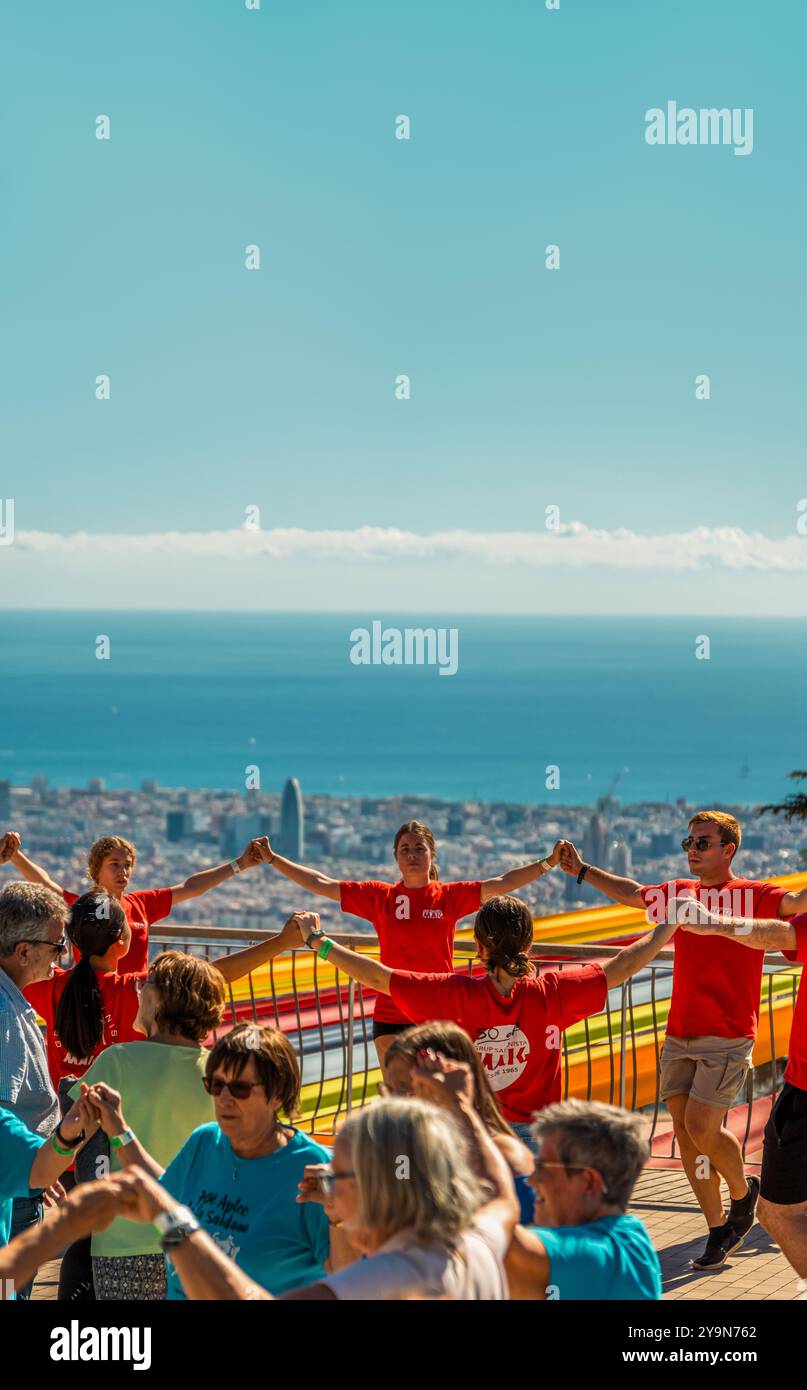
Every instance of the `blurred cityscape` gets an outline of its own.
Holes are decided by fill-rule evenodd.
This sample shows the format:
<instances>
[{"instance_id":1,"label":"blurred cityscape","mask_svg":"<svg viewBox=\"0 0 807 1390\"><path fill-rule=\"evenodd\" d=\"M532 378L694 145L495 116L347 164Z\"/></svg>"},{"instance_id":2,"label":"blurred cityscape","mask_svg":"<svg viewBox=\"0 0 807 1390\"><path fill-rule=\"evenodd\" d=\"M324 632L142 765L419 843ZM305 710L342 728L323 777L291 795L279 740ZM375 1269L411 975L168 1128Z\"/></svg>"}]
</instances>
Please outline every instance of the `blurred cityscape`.
<instances>
[{"instance_id":1,"label":"blurred cityscape","mask_svg":"<svg viewBox=\"0 0 807 1390\"><path fill-rule=\"evenodd\" d=\"M103 834L119 834L135 843L138 856L131 890L172 886L199 870L239 854L253 836L267 835L275 851L335 878L398 880L392 847L395 831L404 820L421 819L432 827L437 841L440 879L488 878L547 854L558 837L573 840L585 860L650 885L688 874L681 842L696 806L683 802L624 805L608 794L594 806L538 806L498 803L452 802L410 797L366 799L303 794L295 778L276 794L257 789L238 795L216 791L169 789L145 781L139 790L107 791L99 778L81 789L51 788L43 777L23 787L0 781L0 835L8 828L20 832L23 849L63 887L79 892L86 885L86 853L91 843ZM232 928L277 930L293 907L315 908L332 931L371 931L370 925L342 914L335 903L308 894L267 866L261 866L174 910L171 921ZM759 817L752 806L722 805L742 822L744 837L734 872L753 878L796 872L804 867L807 826L769 816ZM602 896L557 869L520 892L536 917L602 904ZM13 866L5 865L0 884L15 876Z\"/></svg>"}]
</instances>

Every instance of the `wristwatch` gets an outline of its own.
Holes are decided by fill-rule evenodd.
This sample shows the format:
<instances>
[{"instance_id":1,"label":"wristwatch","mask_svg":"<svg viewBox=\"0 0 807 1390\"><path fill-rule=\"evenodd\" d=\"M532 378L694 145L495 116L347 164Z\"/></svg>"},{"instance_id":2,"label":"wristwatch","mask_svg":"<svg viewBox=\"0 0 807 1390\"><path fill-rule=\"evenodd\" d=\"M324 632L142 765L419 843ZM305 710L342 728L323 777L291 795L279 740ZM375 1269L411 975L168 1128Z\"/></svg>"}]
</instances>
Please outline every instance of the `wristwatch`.
<instances>
[{"instance_id":1,"label":"wristwatch","mask_svg":"<svg viewBox=\"0 0 807 1390\"><path fill-rule=\"evenodd\" d=\"M589 871L591 866L584 862L579 872L576 880L579 885L582 882Z\"/></svg>"},{"instance_id":2,"label":"wristwatch","mask_svg":"<svg viewBox=\"0 0 807 1390\"><path fill-rule=\"evenodd\" d=\"M318 945L322 940L324 936L322 929L311 931L305 942L306 947L311 950L318 950Z\"/></svg>"},{"instance_id":3,"label":"wristwatch","mask_svg":"<svg viewBox=\"0 0 807 1390\"><path fill-rule=\"evenodd\" d=\"M161 1236L160 1244L163 1251L167 1251L182 1244L190 1235L201 1228L200 1224L188 1207L179 1205L169 1211L160 1212L154 1220L153 1224Z\"/></svg>"}]
</instances>

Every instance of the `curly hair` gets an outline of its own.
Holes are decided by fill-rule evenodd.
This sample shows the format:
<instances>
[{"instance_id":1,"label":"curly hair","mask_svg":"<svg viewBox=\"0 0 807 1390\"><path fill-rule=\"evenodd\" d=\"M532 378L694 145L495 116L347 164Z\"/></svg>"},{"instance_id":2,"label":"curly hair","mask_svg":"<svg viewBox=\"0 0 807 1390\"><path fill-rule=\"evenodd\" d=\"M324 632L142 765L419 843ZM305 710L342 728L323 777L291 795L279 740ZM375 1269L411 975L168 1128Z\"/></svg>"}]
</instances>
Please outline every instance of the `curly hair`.
<instances>
[{"instance_id":1,"label":"curly hair","mask_svg":"<svg viewBox=\"0 0 807 1390\"><path fill-rule=\"evenodd\" d=\"M134 845L124 837L111 835L102 837L95 841L88 852L88 877L93 883L97 883L97 876L104 859L116 849L127 851L132 861L132 872L136 864L136 850Z\"/></svg>"},{"instance_id":2,"label":"curly hair","mask_svg":"<svg viewBox=\"0 0 807 1390\"><path fill-rule=\"evenodd\" d=\"M179 1034L200 1043L221 1022L226 1000L224 980L219 971L207 961L176 951L166 951L157 956L149 968L148 982L154 986L159 996L159 1002L155 1011L155 1021L160 1030Z\"/></svg>"}]
</instances>

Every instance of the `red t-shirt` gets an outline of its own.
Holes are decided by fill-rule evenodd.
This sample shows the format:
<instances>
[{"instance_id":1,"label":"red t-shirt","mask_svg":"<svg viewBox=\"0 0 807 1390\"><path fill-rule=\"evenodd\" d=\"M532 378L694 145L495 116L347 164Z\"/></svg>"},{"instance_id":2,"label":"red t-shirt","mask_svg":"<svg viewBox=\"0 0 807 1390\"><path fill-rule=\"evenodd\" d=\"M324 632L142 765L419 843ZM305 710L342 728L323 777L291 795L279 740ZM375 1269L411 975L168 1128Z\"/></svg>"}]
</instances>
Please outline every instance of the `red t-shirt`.
<instances>
[{"instance_id":1,"label":"red t-shirt","mask_svg":"<svg viewBox=\"0 0 807 1390\"><path fill-rule=\"evenodd\" d=\"M394 885L377 881L353 882L340 882L341 911L363 918L372 923L378 935L380 961L394 970L444 972L452 970L452 953L456 923L468 914L476 912L481 906L481 883L464 881L445 883L431 880L424 888L408 889L400 881ZM409 1020L395 1006L388 995L378 995L374 1017L377 1022L406 1024Z\"/></svg>"},{"instance_id":2,"label":"red t-shirt","mask_svg":"<svg viewBox=\"0 0 807 1390\"><path fill-rule=\"evenodd\" d=\"M673 985L666 1032L672 1037L685 1038L713 1036L728 1038L753 1038L757 1033L764 954L725 937L699 935L678 930L674 935ZM669 896L695 896L711 910L726 915L759 919L778 919L779 904L788 890L769 883L730 877L722 886L706 888L697 880L678 879L665 884L642 888L642 897L650 911L665 906Z\"/></svg>"},{"instance_id":3,"label":"red t-shirt","mask_svg":"<svg viewBox=\"0 0 807 1390\"><path fill-rule=\"evenodd\" d=\"M788 1061L783 1080L802 1090L807 1091L807 988L805 982L807 971L803 971L796 1000L790 1036ZM797 940L795 951L782 951L788 960L807 963L807 914L799 914L789 919L796 932Z\"/></svg>"},{"instance_id":4,"label":"red t-shirt","mask_svg":"<svg viewBox=\"0 0 807 1390\"><path fill-rule=\"evenodd\" d=\"M122 894L120 901L131 930L131 941L129 951L118 963L118 973L136 973L148 968L148 930L149 926L167 917L171 913L173 896L171 888ZM63 896L69 907L77 900L78 894L63 889ZM73 954L76 961L80 960L81 954L74 947Z\"/></svg>"},{"instance_id":5,"label":"red t-shirt","mask_svg":"<svg viewBox=\"0 0 807 1390\"><path fill-rule=\"evenodd\" d=\"M135 1032L132 1026L138 1010L137 980L146 978L147 970L122 974L114 972L95 972L101 993L104 1012L104 1032L101 1042L90 1057L77 1059L67 1051L56 1033L54 1023L59 1001L70 971L56 970L51 978L24 987L23 994L47 1024L46 1047L49 1068L54 1087L57 1088L62 1076L69 1075L80 1077L103 1050L113 1044L144 1040L143 1035Z\"/></svg>"},{"instance_id":6,"label":"red t-shirt","mask_svg":"<svg viewBox=\"0 0 807 1390\"><path fill-rule=\"evenodd\" d=\"M397 971L390 978L392 999L413 1023L451 1019L467 1031L479 1052L487 1076L505 1118L511 1122L529 1122L534 1112L561 1098L561 1033L574 1023L605 1008L607 991L606 978L602 966L580 965L518 980L509 998L502 997L489 978L477 979L457 974L419 974Z\"/></svg>"}]
</instances>

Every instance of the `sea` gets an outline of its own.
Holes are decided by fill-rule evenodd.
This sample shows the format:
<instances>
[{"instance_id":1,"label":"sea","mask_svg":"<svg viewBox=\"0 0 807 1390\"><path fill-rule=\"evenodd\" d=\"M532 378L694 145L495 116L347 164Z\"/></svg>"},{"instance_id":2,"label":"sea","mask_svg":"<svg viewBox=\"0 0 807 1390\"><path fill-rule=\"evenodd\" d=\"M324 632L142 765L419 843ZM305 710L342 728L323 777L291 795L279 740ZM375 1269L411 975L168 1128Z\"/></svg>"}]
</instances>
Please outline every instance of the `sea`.
<instances>
[{"instance_id":1,"label":"sea","mask_svg":"<svg viewBox=\"0 0 807 1390\"><path fill-rule=\"evenodd\" d=\"M688 801L752 805L779 800L795 788L787 773L807 766L807 621L778 619L437 616L386 614L11 611L1 616L0 779L21 785L42 774L54 785L79 786L101 777L109 788L138 788L145 778L168 787L244 790L248 768L258 768L263 791L280 790L287 777L297 776L304 792L362 797L411 796L487 802L591 804L609 791L625 803ZM457 673L441 676L438 665L356 665L350 655L355 630L378 621L387 628L456 628Z\"/></svg>"}]
</instances>

